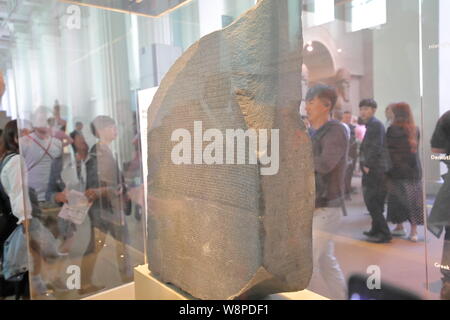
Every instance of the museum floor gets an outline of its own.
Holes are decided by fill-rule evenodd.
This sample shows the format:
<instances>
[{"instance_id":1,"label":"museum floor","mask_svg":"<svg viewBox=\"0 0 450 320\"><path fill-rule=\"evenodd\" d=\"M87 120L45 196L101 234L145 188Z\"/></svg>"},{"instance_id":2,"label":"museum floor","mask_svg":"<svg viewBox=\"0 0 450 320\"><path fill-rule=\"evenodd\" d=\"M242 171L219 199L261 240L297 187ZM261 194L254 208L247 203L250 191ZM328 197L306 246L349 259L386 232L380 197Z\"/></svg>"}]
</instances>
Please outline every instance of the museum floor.
<instances>
[{"instance_id":1,"label":"museum floor","mask_svg":"<svg viewBox=\"0 0 450 320\"><path fill-rule=\"evenodd\" d=\"M429 233L424 234L424 227L419 227L419 242L414 243L404 238L394 238L390 244L375 244L364 241L365 237L362 232L370 229L371 220L363 201L360 186L361 182L360 178L354 177L352 186L357 187L357 193L352 196L352 200L346 202L348 215L342 218L341 226L336 227L335 240L336 256L347 279L354 273L365 274L369 265L376 265L380 267L381 273L381 281L412 291L425 299L438 299L441 286L439 269L434 266L435 262L440 262L442 253L442 242ZM308 289L324 296L328 297L328 290L323 280L318 276L314 275ZM429 245L425 247L425 235ZM406 223L407 231L409 231L409 227ZM426 291L427 282L429 287Z\"/></svg>"},{"instance_id":2,"label":"museum floor","mask_svg":"<svg viewBox=\"0 0 450 320\"><path fill-rule=\"evenodd\" d=\"M373 244L365 241L361 231L368 230L371 220L363 203L360 186L361 180L356 176L353 181L357 193L353 196L351 201L346 201L348 216L342 218L341 225L336 228L335 240L336 244L336 254L346 278L355 273L365 273L370 264L380 266L382 282L389 283L414 292L425 299L439 299L440 283L440 273L438 268L434 267L434 262L440 262L442 250L442 241L429 234L425 235L423 227L419 227L419 242L413 243L406 239L396 238L389 244ZM118 277L114 273L114 268L108 268L96 273L96 283L105 283L107 278L111 284L118 283ZM314 276L308 289L323 296L330 298L325 284L321 278ZM105 250L103 257L105 265L113 265L109 258L114 255ZM130 226L134 229L135 235L139 230L139 224L130 216ZM134 260L143 259L135 249ZM425 247L425 236L430 246ZM114 240L110 237L109 241L113 244ZM428 282L429 290L425 290ZM138 243L131 246L139 247Z\"/></svg>"}]
</instances>

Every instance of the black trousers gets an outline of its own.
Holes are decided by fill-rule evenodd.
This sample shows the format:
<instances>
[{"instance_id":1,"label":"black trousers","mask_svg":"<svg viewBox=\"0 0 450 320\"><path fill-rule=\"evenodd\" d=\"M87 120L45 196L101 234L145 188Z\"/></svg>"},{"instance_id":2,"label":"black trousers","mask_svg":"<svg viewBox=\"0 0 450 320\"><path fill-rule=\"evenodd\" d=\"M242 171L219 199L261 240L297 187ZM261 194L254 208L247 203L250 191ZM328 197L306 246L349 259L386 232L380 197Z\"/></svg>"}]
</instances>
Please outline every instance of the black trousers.
<instances>
[{"instance_id":1,"label":"black trousers","mask_svg":"<svg viewBox=\"0 0 450 320\"><path fill-rule=\"evenodd\" d=\"M390 238L391 234L388 225L384 216L384 207L387 194L386 178L384 172L376 170L370 170L369 174L363 173L362 183L363 195L365 204L372 218L372 226L371 231L384 237Z\"/></svg>"}]
</instances>

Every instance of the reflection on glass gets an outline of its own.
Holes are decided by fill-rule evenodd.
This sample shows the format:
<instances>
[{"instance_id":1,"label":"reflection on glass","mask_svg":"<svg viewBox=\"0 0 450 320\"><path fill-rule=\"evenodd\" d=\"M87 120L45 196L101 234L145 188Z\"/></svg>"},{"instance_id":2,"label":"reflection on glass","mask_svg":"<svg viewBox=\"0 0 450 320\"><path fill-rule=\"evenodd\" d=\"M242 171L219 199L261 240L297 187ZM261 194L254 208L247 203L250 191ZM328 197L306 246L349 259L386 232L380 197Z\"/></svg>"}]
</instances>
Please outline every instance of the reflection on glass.
<instances>
[{"instance_id":1,"label":"reflection on glass","mask_svg":"<svg viewBox=\"0 0 450 320\"><path fill-rule=\"evenodd\" d=\"M419 3L402 1L401 5L394 1L384 0L356 1L333 1L334 17L318 26L314 22L327 12L314 10L313 1L305 1L303 14L304 60L308 88L313 88L318 84L324 84L335 88L338 96L332 112L333 121L340 124L348 139L348 149L337 143L318 143L316 135L321 129L314 128L315 116L312 110L304 121L313 126L309 130L313 140L325 154L314 159L316 164L330 156L335 160L326 167L329 171L340 161L342 152L346 155L345 169L337 188L343 201L336 209L336 217L328 229L324 229L325 214L314 216L313 233L328 241L328 258L315 249L313 255L324 263L329 260L326 274L315 273L308 288L326 297L337 298L335 284L331 279L344 279L346 283L353 274L364 275L375 283L382 280L421 296L427 296L426 284L425 247L426 231L424 227L424 181L421 158L430 155L421 142L429 137L423 133L420 94L420 42L418 37L405 30L396 20L401 17L420 30ZM400 105L395 108L397 115L392 112L386 114L393 117L389 122L384 110L391 104ZM330 179L318 179L322 184L331 189L334 182ZM399 101L406 101L409 112L403 110L404 105ZM419 139L419 132L427 137ZM407 276L400 270L409 270ZM316 191L325 190L316 186Z\"/></svg>"},{"instance_id":2,"label":"reflection on glass","mask_svg":"<svg viewBox=\"0 0 450 320\"><path fill-rule=\"evenodd\" d=\"M107 9L120 10L126 11L153 16L157 16L162 15L175 8L193 0L132 0L128 1L118 0L71 0L72 2L87 5L91 5Z\"/></svg>"},{"instance_id":3,"label":"reflection on glass","mask_svg":"<svg viewBox=\"0 0 450 320\"><path fill-rule=\"evenodd\" d=\"M128 29L132 21L129 15L80 6L76 11L72 4L55 1L50 5L41 6L36 0L36 5L31 7L19 6L10 14L19 15L28 9L32 27L27 31L17 28L8 29L15 37L11 42L10 69L6 74L13 74L15 78L7 77L6 84L15 79L15 86L7 86L8 96L14 96L18 115L20 152L24 160L24 176L23 193L29 194L32 210L29 234L31 259L29 268L31 299L77 299L132 281L132 268L144 263L143 210L141 149L136 112L137 100L133 90L137 85L131 71L140 70L137 61L128 61L128 48L135 48L136 37L129 36ZM49 18L56 12L61 13L58 20ZM109 28L107 34L100 31ZM18 19L13 24L21 24Z\"/></svg>"},{"instance_id":4,"label":"reflection on glass","mask_svg":"<svg viewBox=\"0 0 450 320\"><path fill-rule=\"evenodd\" d=\"M0 122L5 140L14 136L13 123L5 128L9 120L17 118L19 151L12 142L0 145L4 163L1 179L15 218L19 221L30 214L27 233L30 246L29 276L22 283L29 283L32 299L78 299L130 281L133 267L144 262L144 241L146 172L141 165L147 163L146 122L146 112L156 88L175 61L200 37L228 25L254 4L254 0L138 1L112 1L82 0L83 4L106 6L108 10L59 1L31 0L1 13L10 17L0 28L6 48L0 58L0 87L1 105ZM337 100L331 122L341 125L349 140L345 172L341 178L342 202L328 221L320 223L321 214L315 217L315 241L323 250L315 250L315 258L328 259L328 275L314 276L308 289L328 297L342 297L347 279L354 273L369 275L368 271L378 266L384 280L428 298L449 298L450 233L448 219L449 180L448 175L449 137L448 114L450 95L448 89L449 43L448 0L419 1L401 0L362 0L346 1L304 0L303 5L304 42L302 84L303 94L319 83L336 88ZM316 129L304 101L299 109L313 139ZM173 7L179 7L158 18L143 17L130 12L158 15ZM379 161L382 150L389 158L389 169ZM341 146L327 156L334 158L345 151ZM377 102L376 110L369 105L367 98ZM6 164L7 155L19 152ZM149 170L159 165L155 158ZM290 0L289 9L299 4ZM113 12L114 8L129 12Z\"/></svg>"},{"instance_id":5,"label":"reflection on glass","mask_svg":"<svg viewBox=\"0 0 450 320\"><path fill-rule=\"evenodd\" d=\"M338 260L335 255L333 235L340 225L342 216L342 209L344 205L344 179L348 161L349 135L344 125L339 121L331 118L338 96L334 88L324 85L316 85L308 90L306 97L306 110L311 127L310 131L313 147L316 188L315 210L313 220L313 258L314 276L320 275L327 285L330 298L344 300L347 296L347 290L344 276Z\"/></svg>"},{"instance_id":6,"label":"reflection on glass","mask_svg":"<svg viewBox=\"0 0 450 320\"><path fill-rule=\"evenodd\" d=\"M395 236L407 236L403 223L408 221L410 225L410 231L407 239L416 242L419 240L417 226L424 226L424 214L422 180L422 167L419 156L420 129L416 127L410 106L406 103L395 103L390 106L393 116L393 122L387 130L386 139L391 163L391 167L387 173L388 181L387 220L392 223L397 225L391 234Z\"/></svg>"}]
</instances>

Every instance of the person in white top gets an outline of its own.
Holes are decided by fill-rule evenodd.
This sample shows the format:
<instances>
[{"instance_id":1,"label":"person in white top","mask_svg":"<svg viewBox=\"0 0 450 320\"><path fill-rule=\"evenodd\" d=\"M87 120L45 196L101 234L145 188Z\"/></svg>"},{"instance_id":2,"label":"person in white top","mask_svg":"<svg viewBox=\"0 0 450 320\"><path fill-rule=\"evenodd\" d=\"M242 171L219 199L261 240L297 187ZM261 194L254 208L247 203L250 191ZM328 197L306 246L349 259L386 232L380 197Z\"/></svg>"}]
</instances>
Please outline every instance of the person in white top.
<instances>
[{"instance_id":1,"label":"person in white top","mask_svg":"<svg viewBox=\"0 0 450 320\"><path fill-rule=\"evenodd\" d=\"M30 134L20 138L21 151L26 163L26 167L28 172L28 178L29 186L35 190L39 202L46 202L46 194L48 186L52 161L62 155L62 144L60 140L52 137L47 121L47 112L45 108L42 107L35 111L33 122L33 127L34 131Z\"/></svg>"},{"instance_id":2,"label":"person in white top","mask_svg":"<svg viewBox=\"0 0 450 320\"><path fill-rule=\"evenodd\" d=\"M4 155L3 159L7 160L1 172L0 179L4 190L9 197L12 214L18 219L17 224L21 224L26 220L31 218L31 213L32 209L27 188L23 187L27 185L27 178L24 159L19 154L19 149L17 143L11 135L17 133L17 129L10 128L14 126L17 128L17 121L10 121L5 128L3 135L3 141L6 154Z\"/></svg>"},{"instance_id":3,"label":"person in white top","mask_svg":"<svg viewBox=\"0 0 450 320\"><path fill-rule=\"evenodd\" d=\"M12 213L18 220L17 224L21 224L27 219L31 219L31 205L27 188L23 187L27 185L27 178L26 171L23 171L25 164L24 159L18 154L10 155L11 159L4 165L0 178L5 191L9 196L11 205Z\"/></svg>"},{"instance_id":4,"label":"person in white top","mask_svg":"<svg viewBox=\"0 0 450 320\"><path fill-rule=\"evenodd\" d=\"M32 219L32 207L27 186L28 184L25 163L23 158L19 153L17 121L13 120L6 125L2 138L5 153L2 158L1 162L3 167L0 176L0 181L4 192L8 196L12 214L15 218L17 225L23 224L25 230L28 229ZM36 250L38 245L32 240L30 240L30 252L33 258L32 260L33 266L31 273L32 292L37 295L42 295L46 293L47 289L40 275L41 267L39 256Z\"/></svg>"}]
</instances>

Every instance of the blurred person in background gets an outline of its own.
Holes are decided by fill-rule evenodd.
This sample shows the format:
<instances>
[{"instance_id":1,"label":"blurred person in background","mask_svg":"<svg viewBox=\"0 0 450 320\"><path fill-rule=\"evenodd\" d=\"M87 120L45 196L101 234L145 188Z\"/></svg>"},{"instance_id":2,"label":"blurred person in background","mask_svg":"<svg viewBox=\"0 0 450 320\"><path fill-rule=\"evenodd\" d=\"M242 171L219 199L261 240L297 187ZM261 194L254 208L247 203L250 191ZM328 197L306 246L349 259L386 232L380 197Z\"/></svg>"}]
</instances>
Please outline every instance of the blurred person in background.
<instances>
[{"instance_id":1,"label":"blurred person in background","mask_svg":"<svg viewBox=\"0 0 450 320\"><path fill-rule=\"evenodd\" d=\"M64 164L62 156L55 159L52 163L48 189L46 193L46 200L62 210L67 209L62 207L66 204L70 204L69 201L71 192L77 192L81 195L85 192L86 177L85 162L88 152L87 147L85 150L79 149L78 155L83 168L79 171L73 157L69 163ZM71 262L66 259L75 243L75 235L77 231L77 225L67 217L58 215L56 218L57 230L57 236L60 240L58 251L63 259L59 259L58 267L53 274L50 285L54 289L60 291L67 291L67 286L65 280L67 264ZM76 206L78 210L84 209L78 204L71 203Z\"/></svg>"},{"instance_id":2,"label":"blurred person in background","mask_svg":"<svg viewBox=\"0 0 450 320\"><path fill-rule=\"evenodd\" d=\"M133 189L137 188L143 185L142 174L142 164L141 141L141 136L139 132L138 123L137 113L135 111L133 114L133 131L134 137L132 141L132 144L134 148L133 156L132 160L124 164L124 176L126 183L129 188L129 192ZM143 207L138 203L136 203L130 196L130 201L127 202L130 207L125 210L130 211L134 211L134 215L136 220L140 221L142 216L142 211Z\"/></svg>"},{"instance_id":3,"label":"blurred person in background","mask_svg":"<svg viewBox=\"0 0 450 320\"><path fill-rule=\"evenodd\" d=\"M333 113L333 119L334 119L340 122L344 127L345 128L348 139L350 140L351 133L350 128L343 120L344 116L344 112L341 110L335 110Z\"/></svg>"},{"instance_id":4,"label":"blurred person in background","mask_svg":"<svg viewBox=\"0 0 450 320\"><path fill-rule=\"evenodd\" d=\"M392 109L393 108L393 104L391 104L386 107L385 112L386 121L385 128L387 129L393 124L395 116Z\"/></svg>"},{"instance_id":5,"label":"blurred person in background","mask_svg":"<svg viewBox=\"0 0 450 320\"><path fill-rule=\"evenodd\" d=\"M58 100L55 100L55 102L53 110L53 114L55 121L55 125L57 128L58 129L64 132L66 131L67 121L61 117L61 107Z\"/></svg>"},{"instance_id":6,"label":"blurred person in background","mask_svg":"<svg viewBox=\"0 0 450 320\"><path fill-rule=\"evenodd\" d=\"M364 139L365 134L367 130L363 120L362 121L361 117L358 117L355 124L355 133L356 139L359 144L361 144Z\"/></svg>"},{"instance_id":7,"label":"blurred person in background","mask_svg":"<svg viewBox=\"0 0 450 320\"><path fill-rule=\"evenodd\" d=\"M53 137L47 121L47 109L44 107L39 107L34 113L32 122L33 128L33 132L26 136L21 137L19 143L21 147L22 155L25 159L28 176L29 185L37 193L38 201L42 203L45 207L46 196L52 161L62 155L62 144L60 140Z\"/></svg>"},{"instance_id":8,"label":"blurred person in background","mask_svg":"<svg viewBox=\"0 0 450 320\"><path fill-rule=\"evenodd\" d=\"M50 128L52 136L60 140L63 148L68 145L74 144L73 143L73 139L57 126L55 125L56 123L55 118L52 117L48 119L48 124Z\"/></svg>"},{"instance_id":9,"label":"blurred person in background","mask_svg":"<svg viewBox=\"0 0 450 320\"><path fill-rule=\"evenodd\" d=\"M49 110L44 107L39 107L34 111L32 120L33 132L25 136L19 138L19 142L21 149L21 154L25 161L28 183L23 187L28 189L33 209L32 213L33 217L32 225L33 227L31 237L35 240L36 246L36 250L39 254L37 260L48 263L52 263L56 262L66 254L58 252L58 244L56 238L58 235L58 214L60 210L59 206L47 200L46 195L48 191L52 162L63 155L62 141L52 136L50 128L48 124L48 116ZM46 268L41 272L43 279L47 280L51 278L53 273L51 268Z\"/></svg>"},{"instance_id":10,"label":"blurred person in background","mask_svg":"<svg viewBox=\"0 0 450 320\"><path fill-rule=\"evenodd\" d=\"M420 132L418 127L416 127L410 107L407 103L402 102L389 105L388 109L392 111L393 117L392 122L387 131L386 139L391 163L391 169L387 172L388 182L387 218L389 222L397 224L396 228L392 231L392 236L406 236L406 232L402 223L409 221L411 227L408 239L414 242L418 241L417 225L424 225L424 214L422 179L422 169L419 157L419 150Z\"/></svg>"},{"instance_id":11,"label":"blurred person in background","mask_svg":"<svg viewBox=\"0 0 450 320\"><path fill-rule=\"evenodd\" d=\"M70 133L70 137L71 137L73 141L72 146L76 160L77 170L78 176L79 174L80 176L83 163L82 163L86 158L87 155L89 151L89 147L84 136L83 132L83 128L84 126L82 122L78 121L75 125L75 130Z\"/></svg>"},{"instance_id":12,"label":"blurred person in background","mask_svg":"<svg viewBox=\"0 0 450 320\"><path fill-rule=\"evenodd\" d=\"M322 277L329 288L332 298L342 300L346 299L346 285L343 273L335 256L333 234L338 229L342 215L341 210L344 194L344 180L347 161L348 145L349 141L346 129L340 122L331 118L337 99L336 91L331 87L324 85L316 85L309 90L306 97L306 109L309 121L313 130L312 139L315 170L316 191L315 208L313 219L313 259L314 273Z\"/></svg>"},{"instance_id":13,"label":"blurred person in background","mask_svg":"<svg viewBox=\"0 0 450 320\"><path fill-rule=\"evenodd\" d=\"M354 172L356 167L358 154L358 144L356 138L356 133L355 131L356 127L353 123L353 114L349 111L344 111L342 122L348 126L350 130L349 150L348 157L348 165L346 170L345 185L345 195L347 200L351 200L351 195L353 190L352 187L352 180Z\"/></svg>"},{"instance_id":14,"label":"blurred person in background","mask_svg":"<svg viewBox=\"0 0 450 320\"><path fill-rule=\"evenodd\" d=\"M77 146L75 143L75 141L76 139L81 140L82 143L86 143L83 131L84 126L82 122L81 121L77 121L75 124L75 128L70 134L71 139L72 137L73 142L72 146L75 153L76 155L77 151Z\"/></svg>"},{"instance_id":15,"label":"blurred person in background","mask_svg":"<svg viewBox=\"0 0 450 320\"><path fill-rule=\"evenodd\" d=\"M360 147L360 168L363 174L362 180L363 198L372 219L371 230L363 232L369 242L382 243L390 242L392 238L391 233L384 215L384 207L387 194L386 183L386 173L389 168L389 162L387 157L386 142L386 134L384 126L375 116L377 108L377 103L372 99L364 99L359 104L361 120L365 123L367 130Z\"/></svg>"},{"instance_id":16,"label":"blurred person in background","mask_svg":"<svg viewBox=\"0 0 450 320\"><path fill-rule=\"evenodd\" d=\"M39 257L40 246L34 239L38 231L32 221L32 212L33 210L32 203L27 185L27 180L26 167L23 159L19 152L18 135L17 120L12 120L6 125L3 135L3 140L5 153L1 161L1 173L0 178L1 182L0 193L2 196L3 207L9 203L9 208L2 208L11 213L10 220L14 225L10 232L14 231L15 225L23 224L25 230L29 229L30 239L30 251L32 258L32 267L30 281L33 296L38 297L48 294L48 289L41 277L41 261ZM2 244L7 237L3 234L1 238Z\"/></svg>"},{"instance_id":17,"label":"blurred person in background","mask_svg":"<svg viewBox=\"0 0 450 320\"><path fill-rule=\"evenodd\" d=\"M117 138L118 132L115 121L110 116L98 116L91 122L91 132L99 141L90 149L89 158L86 163L86 197L93 203L89 211L89 215L91 222L91 232L89 244L81 263L82 273L80 295L102 290L99 286L93 285L92 278L97 258L105 243L106 236L109 232L117 241L115 246L117 267L123 283L129 282L132 278L131 267L129 263L129 256L126 247L128 240L128 231L125 216L131 213L126 211L127 207L126 188L117 160L111 149L111 144Z\"/></svg>"},{"instance_id":18,"label":"blurred person in background","mask_svg":"<svg viewBox=\"0 0 450 320\"><path fill-rule=\"evenodd\" d=\"M78 171L76 165L69 162L65 167L63 161L63 157L57 157L52 163L48 189L46 193L46 200L61 208L66 203L68 203L68 196L69 188L72 188L83 193L85 191L86 177L86 171L85 169ZM69 253L73 243L73 238L74 234L77 229L75 224L63 219L57 217L58 228L60 237L62 242L59 248L59 252L65 254ZM88 152L87 150L80 151L79 156L83 164L84 165ZM73 179L69 181L65 181L63 177L66 172L66 179ZM76 172L72 176L70 175L72 170ZM67 183L71 185L66 185Z\"/></svg>"}]
</instances>

